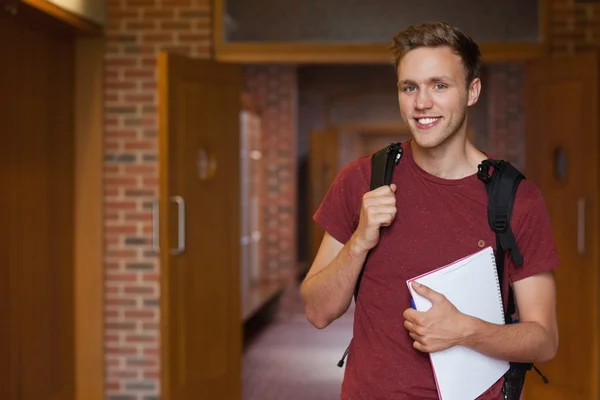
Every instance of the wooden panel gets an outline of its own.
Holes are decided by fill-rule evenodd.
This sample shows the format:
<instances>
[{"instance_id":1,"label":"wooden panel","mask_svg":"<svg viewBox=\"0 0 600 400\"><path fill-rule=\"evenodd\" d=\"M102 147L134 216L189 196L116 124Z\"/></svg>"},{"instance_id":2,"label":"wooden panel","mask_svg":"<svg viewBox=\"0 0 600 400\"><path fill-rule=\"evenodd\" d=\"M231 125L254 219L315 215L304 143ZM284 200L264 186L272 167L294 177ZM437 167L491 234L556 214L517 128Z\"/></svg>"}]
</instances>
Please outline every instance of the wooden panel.
<instances>
[{"instance_id":1,"label":"wooden panel","mask_svg":"<svg viewBox=\"0 0 600 400\"><path fill-rule=\"evenodd\" d=\"M324 229L312 219L314 215L338 173L341 167L339 160L339 148L340 135L337 129L333 129L314 131L310 133L309 161L309 211L308 216L309 220L310 232L309 253L307 258L310 260L314 259L320 246L324 233Z\"/></svg>"},{"instance_id":2,"label":"wooden panel","mask_svg":"<svg viewBox=\"0 0 600 400\"><path fill-rule=\"evenodd\" d=\"M525 77L526 86L525 109L527 139L526 148L526 176L538 184L544 194L556 238L561 265L556 272L558 299L557 309L560 343L557 357L548 364L538 366L552 383L545 385L533 371L526 382L525 398L554 400L569 398L584 400L596 400L599 395L599 361L600 323L598 298L600 285L599 212L598 207L600 188L600 149L598 60L594 53L535 62L529 65ZM560 149L564 150L566 165L564 175L556 173L556 151Z\"/></svg>"},{"instance_id":3,"label":"wooden panel","mask_svg":"<svg viewBox=\"0 0 600 400\"><path fill-rule=\"evenodd\" d=\"M161 295L161 364L162 368L161 397L166 400L229 399L241 399L241 365L242 323L240 299L240 200L239 113L241 109L241 68L237 66L224 66L210 60L197 60L161 53L159 59L160 171L160 225ZM170 252L184 244L183 252Z\"/></svg>"},{"instance_id":4,"label":"wooden panel","mask_svg":"<svg viewBox=\"0 0 600 400\"><path fill-rule=\"evenodd\" d=\"M62 400L73 399L74 392L73 237L74 213L73 93L74 55L72 40L67 36L25 23L22 16L10 17L5 14L0 17L0 47L3 51L4 82L6 86L0 89L10 101L9 109L1 108L0 123L9 125L0 127L3 143L11 152L5 174L11 188L9 224L3 226L3 231L10 235L11 248L8 254L11 335L10 340L11 363L10 380L12 400Z\"/></svg>"},{"instance_id":5,"label":"wooden panel","mask_svg":"<svg viewBox=\"0 0 600 400\"><path fill-rule=\"evenodd\" d=\"M269 62L286 63L390 63L392 59L388 49L390 43L358 44L293 43L285 44L263 43L223 43L215 42L215 57L218 61L241 63L265 63ZM546 46L542 44L511 43L481 43L480 48L484 62L505 61L519 61L541 58L547 53Z\"/></svg>"},{"instance_id":6,"label":"wooden panel","mask_svg":"<svg viewBox=\"0 0 600 400\"><path fill-rule=\"evenodd\" d=\"M104 269L103 200L104 196L103 179L103 67L104 47L102 39L80 38L76 40L75 111L75 236L74 241L75 259L75 345L77 350L75 359L76 369L76 400L102 400L104 396L104 315L103 311L104 291Z\"/></svg>"}]
</instances>

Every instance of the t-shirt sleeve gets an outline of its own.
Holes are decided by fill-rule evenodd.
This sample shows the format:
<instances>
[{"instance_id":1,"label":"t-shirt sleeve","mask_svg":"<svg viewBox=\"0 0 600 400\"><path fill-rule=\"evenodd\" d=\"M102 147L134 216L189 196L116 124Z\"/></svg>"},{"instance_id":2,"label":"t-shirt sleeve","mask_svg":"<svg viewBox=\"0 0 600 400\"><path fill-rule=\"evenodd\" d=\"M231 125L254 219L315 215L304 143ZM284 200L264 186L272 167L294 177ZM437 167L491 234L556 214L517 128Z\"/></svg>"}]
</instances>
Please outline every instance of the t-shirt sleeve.
<instances>
[{"instance_id":1,"label":"t-shirt sleeve","mask_svg":"<svg viewBox=\"0 0 600 400\"><path fill-rule=\"evenodd\" d=\"M368 190L368 184L365 179L359 160L347 164L338 174L323 199L313 218L321 227L327 231L330 235L341 243L346 244L353 234L358 225L363 194Z\"/></svg>"},{"instance_id":2,"label":"t-shirt sleeve","mask_svg":"<svg viewBox=\"0 0 600 400\"><path fill-rule=\"evenodd\" d=\"M515 209L521 200L524 205L513 229L517 243L524 260L523 265L515 266L511 260L508 265L510 281L514 282L547 271L553 270L559 266L556 245L552 230L550 218L544 199L540 190L528 182L521 195L517 194L515 201Z\"/></svg>"}]
</instances>

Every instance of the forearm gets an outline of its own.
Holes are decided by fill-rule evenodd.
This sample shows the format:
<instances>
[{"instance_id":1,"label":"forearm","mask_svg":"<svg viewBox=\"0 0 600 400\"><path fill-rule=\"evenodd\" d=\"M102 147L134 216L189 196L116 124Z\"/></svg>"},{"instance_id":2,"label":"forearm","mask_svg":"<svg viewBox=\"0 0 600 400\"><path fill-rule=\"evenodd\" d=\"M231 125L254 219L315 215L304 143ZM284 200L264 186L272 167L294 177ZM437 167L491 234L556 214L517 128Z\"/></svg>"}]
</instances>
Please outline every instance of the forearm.
<instances>
[{"instance_id":1,"label":"forearm","mask_svg":"<svg viewBox=\"0 0 600 400\"><path fill-rule=\"evenodd\" d=\"M466 335L460 344L473 349L492 358L514 362L546 362L553 358L557 350L557 342L546 328L535 322L524 322L502 325L493 324L471 317L466 317Z\"/></svg>"},{"instance_id":2,"label":"forearm","mask_svg":"<svg viewBox=\"0 0 600 400\"><path fill-rule=\"evenodd\" d=\"M305 281L301 287L301 294L305 304L307 319L315 326L322 329L341 316L348 308L352 299L356 283L368 251L359 245L353 236L331 263L316 274Z\"/></svg>"}]
</instances>

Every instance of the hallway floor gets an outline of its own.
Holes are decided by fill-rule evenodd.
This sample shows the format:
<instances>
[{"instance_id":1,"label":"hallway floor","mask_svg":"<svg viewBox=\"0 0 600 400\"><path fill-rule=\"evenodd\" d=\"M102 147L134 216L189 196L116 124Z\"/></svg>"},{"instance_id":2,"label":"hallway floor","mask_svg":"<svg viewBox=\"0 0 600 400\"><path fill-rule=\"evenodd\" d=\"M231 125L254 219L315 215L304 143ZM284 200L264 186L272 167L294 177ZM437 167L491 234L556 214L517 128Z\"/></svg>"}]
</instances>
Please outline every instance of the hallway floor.
<instances>
[{"instance_id":1,"label":"hallway floor","mask_svg":"<svg viewBox=\"0 0 600 400\"><path fill-rule=\"evenodd\" d=\"M297 285L291 284L282 297L280 309L274 320L249 343L244 356L243 364L243 400L334 400L339 398L344 369L337 367L337 363L343 354L352 336L353 307L342 317L323 330L315 329L305 318L302 304Z\"/></svg>"}]
</instances>

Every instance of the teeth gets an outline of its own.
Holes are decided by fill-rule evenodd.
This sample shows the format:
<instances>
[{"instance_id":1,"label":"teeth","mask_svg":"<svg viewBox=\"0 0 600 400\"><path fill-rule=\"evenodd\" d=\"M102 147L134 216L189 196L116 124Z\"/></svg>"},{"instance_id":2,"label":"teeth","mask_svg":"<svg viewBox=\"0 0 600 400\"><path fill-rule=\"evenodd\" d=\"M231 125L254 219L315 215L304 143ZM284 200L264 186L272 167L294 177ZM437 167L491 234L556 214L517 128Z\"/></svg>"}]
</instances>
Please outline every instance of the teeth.
<instances>
[{"instance_id":1,"label":"teeth","mask_svg":"<svg viewBox=\"0 0 600 400\"><path fill-rule=\"evenodd\" d=\"M431 124L439 119L440 118L421 118L417 121L421 124L422 124L426 125Z\"/></svg>"}]
</instances>

